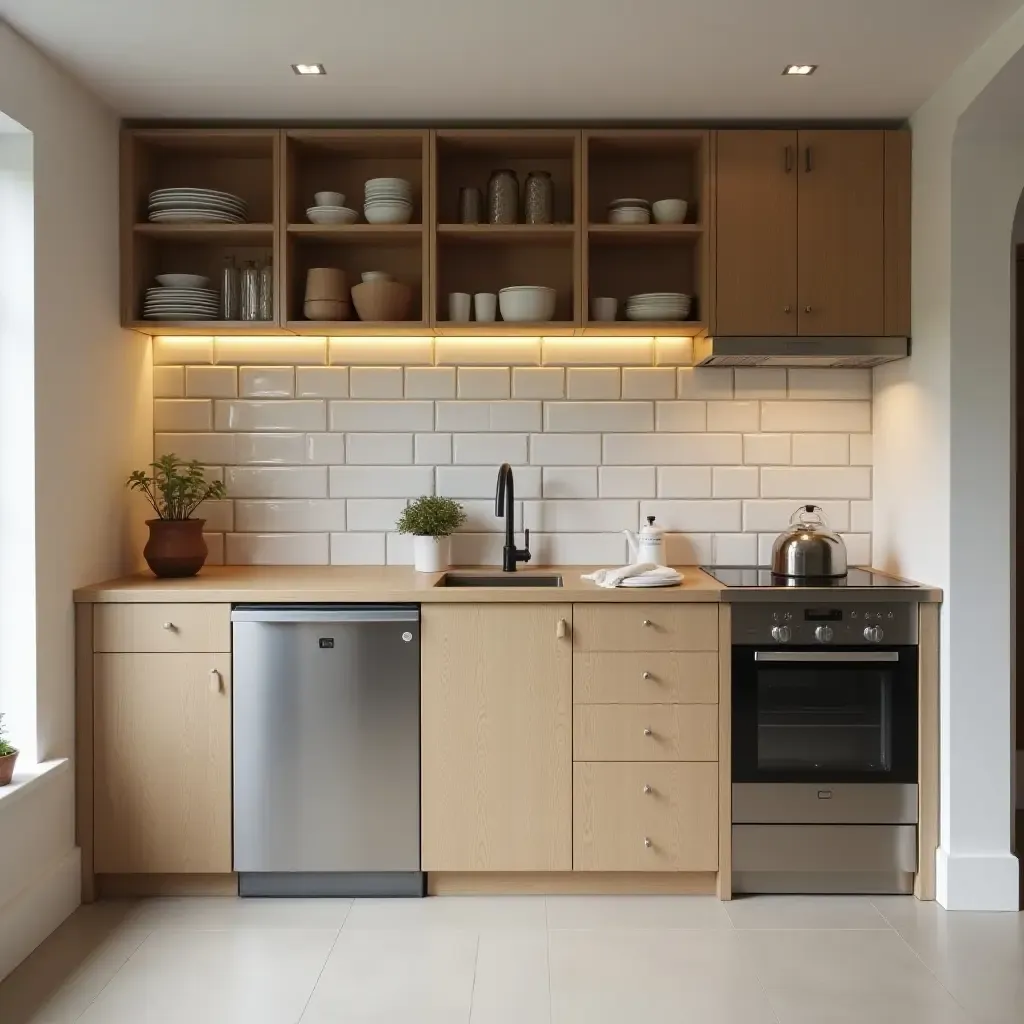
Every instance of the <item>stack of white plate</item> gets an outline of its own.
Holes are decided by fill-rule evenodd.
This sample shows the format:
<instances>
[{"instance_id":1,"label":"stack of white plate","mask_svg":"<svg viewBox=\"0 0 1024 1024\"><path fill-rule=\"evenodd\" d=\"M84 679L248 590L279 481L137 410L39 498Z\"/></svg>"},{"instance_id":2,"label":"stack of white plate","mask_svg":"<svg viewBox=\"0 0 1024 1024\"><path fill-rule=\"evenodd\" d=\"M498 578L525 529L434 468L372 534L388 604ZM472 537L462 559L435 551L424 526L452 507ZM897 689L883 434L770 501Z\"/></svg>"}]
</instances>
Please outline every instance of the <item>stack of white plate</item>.
<instances>
[{"instance_id":1,"label":"stack of white plate","mask_svg":"<svg viewBox=\"0 0 1024 1024\"><path fill-rule=\"evenodd\" d=\"M405 179L382 177L367 180L365 184L364 215L368 223L391 224L409 223L413 209L411 183Z\"/></svg>"},{"instance_id":2,"label":"stack of white plate","mask_svg":"<svg viewBox=\"0 0 1024 1024\"><path fill-rule=\"evenodd\" d=\"M145 319L168 320L213 320L219 318L219 292L215 289L191 287L165 287L148 287L142 313Z\"/></svg>"},{"instance_id":3,"label":"stack of white plate","mask_svg":"<svg viewBox=\"0 0 1024 1024\"><path fill-rule=\"evenodd\" d=\"M626 318L633 321L663 321L684 320L689 317L693 297L684 293L644 293L628 297L626 305Z\"/></svg>"},{"instance_id":4,"label":"stack of white plate","mask_svg":"<svg viewBox=\"0 0 1024 1024\"><path fill-rule=\"evenodd\" d=\"M169 188L152 191L149 196L148 217L151 222L160 223L243 223L247 221L247 204L241 197L228 193L210 189L190 188Z\"/></svg>"},{"instance_id":5,"label":"stack of white plate","mask_svg":"<svg viewBox=\"0 0 1024 1024\"><path fill-rule=\"evenodd\" d=\"M608 206L608 222L612 224L633 225L649 224L651 219L651 202L641 198L621 198L612 201Z\"/></svg>"}]
</instances>

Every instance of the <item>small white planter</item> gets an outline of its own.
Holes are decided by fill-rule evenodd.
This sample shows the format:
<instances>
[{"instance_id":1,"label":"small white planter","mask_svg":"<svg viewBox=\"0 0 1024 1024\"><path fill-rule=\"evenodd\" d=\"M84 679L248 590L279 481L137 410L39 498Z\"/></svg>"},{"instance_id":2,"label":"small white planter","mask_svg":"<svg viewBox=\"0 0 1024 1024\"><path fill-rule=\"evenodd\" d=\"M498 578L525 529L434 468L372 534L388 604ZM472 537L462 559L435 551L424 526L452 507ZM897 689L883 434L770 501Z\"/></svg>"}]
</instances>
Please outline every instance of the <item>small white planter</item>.
<instances>
[{"instance_id":1,"label":"small white planter","mask_svg":"<svg viewBox=\"0 0 1024 1024\"><path fill-rule=\"evenodd\" d=\"M416 571L432 573L440 572L448 568L450 560L450 537L444 537L414 536L414 563Z\"/></svg>"}]
</instances>

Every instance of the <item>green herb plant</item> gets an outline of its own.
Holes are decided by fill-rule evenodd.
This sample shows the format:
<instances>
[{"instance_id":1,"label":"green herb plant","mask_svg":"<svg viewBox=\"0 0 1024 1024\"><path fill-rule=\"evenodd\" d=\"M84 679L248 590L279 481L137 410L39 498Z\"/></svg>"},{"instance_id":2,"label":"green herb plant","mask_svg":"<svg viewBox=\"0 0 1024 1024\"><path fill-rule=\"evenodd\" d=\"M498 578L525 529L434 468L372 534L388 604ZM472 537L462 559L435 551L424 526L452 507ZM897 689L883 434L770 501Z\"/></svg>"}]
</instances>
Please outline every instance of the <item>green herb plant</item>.
<instances>
[{"instance_id":1,"label":"green herb plant","mask_svg":"<svg viewBox=\"0 0 1024 1024\"><path fill-rule=\"evenodd\" d=\"M3 724L3 714L0 712L0 757L13 755L18 753L17 749L10 744L6 739L7 732Z\"/></svg>"},{"instance_id":2,"label":"green herb plant","mask_svg":"<svg viewBox=\"0 0 1024 1024\"><path fill-rule=\"evenodd\" d=\"M447 537L466 521L466 513L462 505L451 498L435 496L421 496L410 503L402 512L397 521L396 527L399 533L431 537Z\"/></svg>"},{"instance_id":3,"label":"green herb plant","mask_svg":"<svg viewBox=\"0 0 1024 1024\"><path fill-rule=\"evenodd\" d=\"M222 481L206 482L202 468L196 460L185 462L172 453L161 457L151 464L152 475L148 475L144 470L137 470L131 473L125 485L129 489L143 493L161 520L187 521L203 501L225 498L227 489Z\"/></svg>"}]
</instances>

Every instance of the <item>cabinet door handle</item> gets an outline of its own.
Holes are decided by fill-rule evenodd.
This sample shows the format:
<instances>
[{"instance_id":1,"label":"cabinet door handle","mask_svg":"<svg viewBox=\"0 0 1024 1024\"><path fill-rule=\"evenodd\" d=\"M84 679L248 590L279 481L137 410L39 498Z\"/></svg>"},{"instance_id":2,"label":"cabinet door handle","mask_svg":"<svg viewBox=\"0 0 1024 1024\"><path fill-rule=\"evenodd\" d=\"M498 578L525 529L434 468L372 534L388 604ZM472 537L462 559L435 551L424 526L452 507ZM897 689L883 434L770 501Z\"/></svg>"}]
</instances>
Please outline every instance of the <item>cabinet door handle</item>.
<instances>
[{"instance_id":1,"label":"cabinet door handle","mask_svg":"<svg viewBox=\"0 0 1024 1024\"><path fill-rule=\"evenodd\" d=\"M813 307L810 305L805 305L804 310L804 312L809 314L813 312Z\"/></svg>"},{"instance_id":2,"label":"cabinet door handle","mask_svg":"<svg viewBox=\"0 0 1024 1024\"><path fill-rule=\"evenodd\" d=\"M173 632L177 631L176 625L172 622L169 621L162 624L162 628L167 631Z\"/></svg>"},{"instance_id":3,"label":"cabinet door handle","mask_svg":"<svg viewBox=\"0 0 1024 1024\"><path fill-rule=\"evenodd\" d=\"M653 732L650 727L644 727L643 733L645 737L653 737Z\"/></svg>"},{"instance_id":4,"label":"cabinet door handle","mask_svg":"<svg viewBox=\"0 0 1024 1024\"><path fill-rule=\"evenodd\" d=\"M793 169L793 147L790 145L786 145L784 151L784 165L785 173L790 173Z\"/></svg>"},{"instance_id":5,"label":"cabinet door handle","mask_svg":"<svg viewBox=\"0 0 1024 1024\"><path fill-rule=\"evenodd\" d=\"M788 314L791 313L792 309L791 305L787 304L783 308L784 313Z\"/></svg>"},{"instance_id":6,"label":"cabinet door handle","mask_svg":"<svg viewBox=\"0 0 1024 1024\"><path fill-rule=\"evenodd\" d=\"M644 844L645 848L650 849L652 846L652 840L648 837L644 837Z\"/></svg>"},{"instance_id":7,"label":"cabinet door handle","mask_svg":"<svg viewBox=\"0 0 1024 1024\"><path fill-rule=\"evenodd\" d=\"M642 674L642 678L645 680L650 680L654 677L652 675L649 671L644 671Z\"/></svg>"},{"instance_id":8,"label":"cabinet door handle","mask_svg":"<svg viewBox=\"0 0 1024 1024\"><path fill-rule=\"evenodd\" d=\"M642 620L642 625L649 628L653 626L652 620L646 619Z\"/></svg>"},{"instance_id":9,"label":"cabinet door handle","mask_svg":"<svg viewBox=\"0 0 1024 1024\"><path fill-rule=\"evenodd\" d=\"M813 171L812 149L809 145L805 150L805 172L809 173Z\"/></svg>"},{"instance_id":10,"label":"cabinet door handle","mask_svg":"<svg viewBox=\"0 0 1024 1024\"><path fill-rule=\"evenodd\" d=\"M556 628L556 637L559 639L563 639L567 637L568 633L568 625L565 619L560 618L557 623Z\"/></svg>"},{"instance_id":11,"label":"cabinet door handle","mask_svg":"<svg viewBox=\"0 0 1024 1024\"><path fill-rule=\"evenodd\" d=\"M216 669L210 669L210 687L211 693L218 695L223 692L221 673Z\"/></svg>"},{"instance_id":12,"label":"cabinet door handle","mask_svg":"<svg viewBox=\"0 0 1024 1024\"><path fill-rule=\"evenodd\" d=\"M648 795L652 793L652 787L648 784L644 784L642 790L643 794Z\"/></svg>"}]
</instances>

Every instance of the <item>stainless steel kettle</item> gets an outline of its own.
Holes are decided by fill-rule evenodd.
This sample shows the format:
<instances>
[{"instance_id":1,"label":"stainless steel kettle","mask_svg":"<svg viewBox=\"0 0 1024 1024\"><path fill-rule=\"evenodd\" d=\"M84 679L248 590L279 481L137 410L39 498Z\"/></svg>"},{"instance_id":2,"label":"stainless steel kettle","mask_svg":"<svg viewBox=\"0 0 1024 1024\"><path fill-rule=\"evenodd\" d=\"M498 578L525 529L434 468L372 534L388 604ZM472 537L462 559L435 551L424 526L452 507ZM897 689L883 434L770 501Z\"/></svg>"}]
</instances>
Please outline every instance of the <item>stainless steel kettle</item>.
<instances>
[{"instance_id":1,"label":"stainless steel kettle","mask_svg":"<svg viewBox=\"0 0 1024 1024\"><path fill-rule=\"evenodd\" d=\"M774 542L772 554L772 572L776 575L792 578L817 578L842 577L847 574L847 555L844 541L830 529L822 509L817 505L806 504L797 509L790 519L790 527L778 536Z\"/></svg>"}]
</instances>

